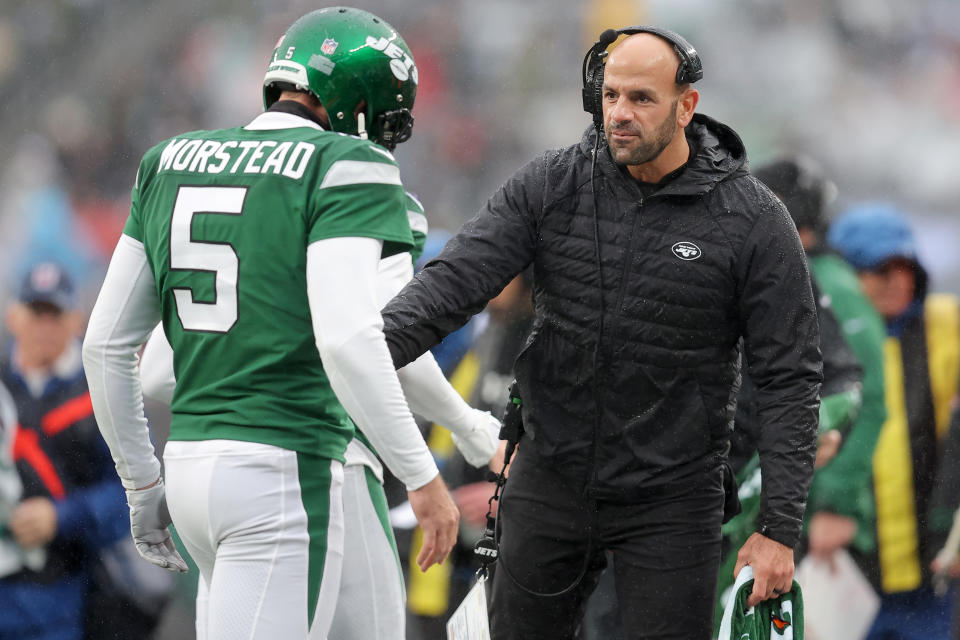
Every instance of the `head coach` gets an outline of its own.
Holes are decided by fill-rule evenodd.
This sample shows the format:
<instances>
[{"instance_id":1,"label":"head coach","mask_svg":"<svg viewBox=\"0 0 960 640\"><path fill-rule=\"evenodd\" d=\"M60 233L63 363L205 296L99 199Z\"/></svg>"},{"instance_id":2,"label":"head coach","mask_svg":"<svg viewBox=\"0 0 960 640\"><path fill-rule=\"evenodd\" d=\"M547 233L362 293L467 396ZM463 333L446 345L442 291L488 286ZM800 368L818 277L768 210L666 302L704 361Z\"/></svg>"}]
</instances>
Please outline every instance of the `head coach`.
<instances>
[{"instance_id":1,"label":"head coach","mask_svg":"<svg viewBox=\"0 0 960 640\"><path fill-rule=\"evenodd\" d=\"M500 558L494 579L491 616L493 638L572 638L584 604L611 551L623 631L630 638L706 638L710 637L726 494L733 490L726 459L742 365L747 367L759 390L763 495L758 530L741 549L738 567L749 563L757 574L750 605L790 589L794 553L813 469L821 368L817 319L804 253L791 217L769 190L749 174L744 146L733 129L695 111L700 94L690 86L703 75L696 50L678 34L652 26L605 31L583 60L584 107L595 119L578 144L544 153L516 172L384 311L386 337L396 366L406 364L475 314L517 274L533 263L535 319L532 333L514 365L525 430L500 507ZM620 36L626 36L608 55L605 49Z\"/></svg>"}]
</instances>

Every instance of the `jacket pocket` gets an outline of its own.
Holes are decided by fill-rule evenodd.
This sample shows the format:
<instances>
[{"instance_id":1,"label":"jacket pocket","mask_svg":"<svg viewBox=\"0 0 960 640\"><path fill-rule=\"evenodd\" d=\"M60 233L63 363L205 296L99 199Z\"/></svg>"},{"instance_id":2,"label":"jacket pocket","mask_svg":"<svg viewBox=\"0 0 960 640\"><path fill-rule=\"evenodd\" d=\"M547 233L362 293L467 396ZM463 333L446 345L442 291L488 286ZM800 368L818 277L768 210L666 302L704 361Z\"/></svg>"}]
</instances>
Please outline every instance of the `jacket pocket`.
<instances>
[{"instance_id":1,"label":"jacket pocket","mask_svg":"<svg viewBox=\"0 0 960 640\"><path fill-rule=\"evenodd\" d=\"M711 451L711 422L703 400L699 383L689 370L639 366L633 374L630 389L615 390L606 397L626 421L623 433L624 442L642 466L662 469L674 467L703 458Z\"/></svg>"}]
</instances>

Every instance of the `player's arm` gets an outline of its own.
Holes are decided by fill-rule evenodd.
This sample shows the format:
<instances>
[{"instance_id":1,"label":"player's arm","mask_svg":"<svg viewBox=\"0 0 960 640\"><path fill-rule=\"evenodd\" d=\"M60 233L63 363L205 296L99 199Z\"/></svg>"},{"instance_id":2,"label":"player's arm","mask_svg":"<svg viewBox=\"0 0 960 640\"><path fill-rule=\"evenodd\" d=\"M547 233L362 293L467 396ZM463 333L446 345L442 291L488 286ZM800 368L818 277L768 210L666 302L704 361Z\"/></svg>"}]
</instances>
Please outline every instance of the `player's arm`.
<instances>
[{"instance_id":1,"label":"player's arm","mask_svg":"<svg viewBox=\"0 0 960 640\"><path fill-rule=\"evenodd\" d=\"M397 371L402 390L412 411L432 422L450 429L455 444L468 462L478 468L489 463L497 449L500 424L490 413L473 409L450 384L429 350L413 362ZM396 295L413 276L413 266L408 254L399 254L380 261L377 284L378 304L384 305Z\"/></svg>"},{"instance_id":2,"label":"player's arm","mask_svg":"<svg viewBox=\"0 0 960 640\"><path fill-rule=\"evenodd\" d=\"M160 320L159 302L143 245L127 235L122 235L115 250L97 301L91 314L83 346L83 362L98 425L109 447L124 488L131 490L153 483L160 476L160 463L155 454L143 408L142 393L139 381L137 353L151 331Z\"/></svg>"},{"instance_id":3,"label":"player's arm","mask_svg":"<svg viewBox=\"0 0 960 640\"><path fill-rule=\"evenodd\" d=\"M174 571L186 571L186 565L176 551L166 528L170 521L166 509L159 461L155 454L144 412L138 369L137 353L151 331L160 320L160 309L153 276L142 243L127 235L122 235L114 252L100 293L90 318L83 348L83 360L94 410L100 431L109 448L122 483L126 490L131 519L131 530L139 552L149 561Z\"/></svg>"},{"instance_id":4,"label":"player's arm","mask_svg":"<svg viewBox=\"0 0 960 640\"><path fill-rule=\"evenodd\" d=\"M176 382L173 365L173 350L166 337L162 324L158 324L149 337L140 359L140 377L143 396L168 406L171 404Z\"/></svg>"},{"instance_id":5,"label":"player's arm","mask_svg":"<svg viewBox=\"0 0 960 640\"><path fill-rule=\"evenodd\" d=\"M436 465L408 408L383 337L382 324L376 292L377 272L383 243L375 238L338 237L314 241L307 248L307 290L316 343L331 385L339 400L372 443L387 466L407 487L414 510L424 531L424 546L418 561L422 568L443 560L455 543L458 513L439 475Z\"/></svg>"}]
</instances>

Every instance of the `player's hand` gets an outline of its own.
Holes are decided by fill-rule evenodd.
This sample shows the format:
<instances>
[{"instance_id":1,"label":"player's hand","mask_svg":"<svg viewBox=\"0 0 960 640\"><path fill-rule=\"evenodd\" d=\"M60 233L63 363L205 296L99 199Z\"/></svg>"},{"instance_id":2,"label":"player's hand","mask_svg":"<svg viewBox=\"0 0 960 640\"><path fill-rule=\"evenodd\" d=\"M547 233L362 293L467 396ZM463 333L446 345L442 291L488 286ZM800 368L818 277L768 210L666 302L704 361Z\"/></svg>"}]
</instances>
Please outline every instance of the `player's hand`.
<instances>
[{"instance_id":1,"label":"player's hand","mask_svg":"<svg viewBox=\"0 0 960 640\"><path fill-rule=\"evenodd\" d=\"M126 491L127 500L130 510L131 532L138 552L144 559L165 569L175 572L186 572L188 567L176 549L167 527L171 522L166 502L164 482L161 476L156 483L146 488Z\"/></svg>"},{"instance_id":2,"label":"player's hand","mask_svg":"<svg viewBox=\"0 0 960 640\"><path fill-rule=\"evenodd\" d=\"M840 549L846 547L853 539L857 531L857 524L855 520L849 517L824 511L814 513L810 521L808 532L810 554L816 557L827 560L832 565L833 554Z\"/></svg>"},{"instance_id":3,"label":"player's hand","mask_svg":"<svg viewBox=\"0 0 960 640\"><path fill-rule=\"evenodd\" d=\"M12 512L8 526L18 545L25 549L30 549L44 546L54 539L56 534L58 522L56 507L51 499L44 497L33 497L25 500L16 506Z\"/></svg>"},{"instance_id":4,"label":"player's hand","mask_svg":"<svg viewBox=\"0 0 960 640\"><path fill-rule=\"evenodd\" d=\"M453 442L469 464L478 468L487 465L496 454L499 443L500 422L488 412L473 409L473 423L470 429L465 432L452 433Z\"/></svg>"},{"instance_id":5,"label":"player's hand","mask_svg":"<svg viewBox=\"0 0 960 640\"><path fill-rule=\"evenodd\" d=\"M791 590L794 572L794 553L792 549L759 533L753 533L739 551L734 572L735 577L744 565L750 565L754 572L754 582L752 591L746 602L747 607L752 607L762 601L776 598Z\"/></svg>"},{"instance_id":6,"label":"player's hand","mask_svg":"<svg viewBox=\"0 0 960 640\"><path fill-rule=\"evenodd\" d=\"M424 572L434 564L442 563L446 558L455 544L458 530L459 512L450 495L444 482L438 473L430 482L416 490L407 492L409 500L423 533L423 543L416 562Z\"/></svg>"}]
</instances>

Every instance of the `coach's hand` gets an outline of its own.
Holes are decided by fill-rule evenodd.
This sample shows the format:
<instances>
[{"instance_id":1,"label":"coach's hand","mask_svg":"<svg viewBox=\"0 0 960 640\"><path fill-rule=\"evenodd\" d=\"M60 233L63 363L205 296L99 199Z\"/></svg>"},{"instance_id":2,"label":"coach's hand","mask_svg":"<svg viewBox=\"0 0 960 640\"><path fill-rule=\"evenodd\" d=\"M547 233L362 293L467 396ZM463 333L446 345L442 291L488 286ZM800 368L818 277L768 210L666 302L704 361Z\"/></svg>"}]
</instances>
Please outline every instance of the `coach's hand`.
<instances>
[{"instance_id":1,"label":"coach's hand","mask_svg":"<svg viewBox=\"0 0 960 640\"><path fill-rule=\"evenodd\" d=\"M144 488L126 491L128 505L130 510L131 531L137 550L142 557L150 562L173 572L187 572L188 567L177 551L167 528L171 521L166 503L164 483L161 476L155 483Z\"/></svg>"},{"instance_id":2,"label":"coach's hand","mask_svg":"<svg viewBox=\"0 0 960 640\"><path fill-rule=\"evenodd\" d=\"M794 550L759 533L753 533L739 551L733 576L737 576L744 565L750 565L754 572L754 582L752 591L746 602L747 607L752 607L762 601L776 598L790 590L792 586L794 571Z\"/></svg>"},{"instance_id":3,"label":"coach's hand","mask_svg":"<svg viewBox=\"0 0 960 640\"><path fill-rule=\"evenodd\" d=\"M434 564L438 564L444 561L455 544L458 530L459 512L451 497L443 480L438 473L430 482L416 490L407 492L409 500L423 533L423 543L417 561L420 568L424 571Z\"/></svg>"}]
</instances>

